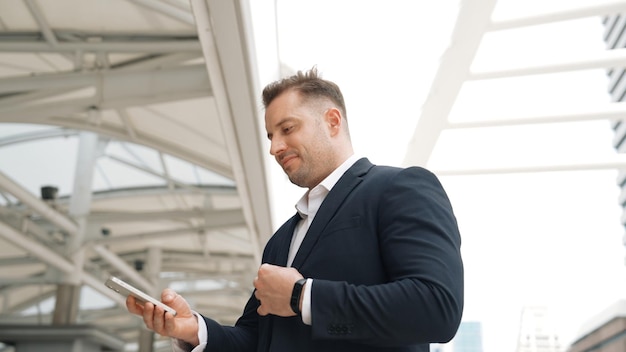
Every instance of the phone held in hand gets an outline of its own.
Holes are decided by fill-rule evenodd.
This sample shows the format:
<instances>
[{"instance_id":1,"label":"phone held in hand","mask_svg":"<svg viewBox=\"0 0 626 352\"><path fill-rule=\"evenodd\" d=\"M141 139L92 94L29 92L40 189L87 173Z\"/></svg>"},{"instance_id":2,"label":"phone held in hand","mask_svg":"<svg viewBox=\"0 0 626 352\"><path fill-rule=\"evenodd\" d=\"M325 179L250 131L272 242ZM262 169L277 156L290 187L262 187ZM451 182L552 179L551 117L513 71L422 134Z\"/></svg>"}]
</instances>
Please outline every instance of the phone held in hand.
<instances>
[{"instance_id":1,"label":"phone held in hand","mask_svg":"<svg viewBox=\"0 0 626 352\"><path fill-rule=\"evenodd\" d=\"M172 308L168 306L144 292L122 280L116 277L112 276L105 282L106 286L124 296L125 297L129 296L133 296L138 302L142 303L149 302L157 306L161 307L164 311L169 312L176 317L176 311Z\"/></svg>"}]
</instances>

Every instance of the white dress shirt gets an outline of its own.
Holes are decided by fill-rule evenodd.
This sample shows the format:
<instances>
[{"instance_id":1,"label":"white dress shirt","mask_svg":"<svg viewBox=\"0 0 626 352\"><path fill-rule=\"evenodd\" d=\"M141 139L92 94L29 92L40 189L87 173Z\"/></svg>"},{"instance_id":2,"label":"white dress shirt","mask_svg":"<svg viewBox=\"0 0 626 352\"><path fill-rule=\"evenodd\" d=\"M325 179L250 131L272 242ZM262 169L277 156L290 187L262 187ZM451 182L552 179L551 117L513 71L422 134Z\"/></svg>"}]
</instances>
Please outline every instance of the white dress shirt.
<instances>
[{"instance_id":1,"label":"white dress shirt","mask_svg":"<svg viewBox=\"0 0 626 352\"><path fill-rule=\"evenodd\" d=\"M319 184L304 194L296 204L296 208L301 218L295 229L290 246L288 257L287 266L291 266L301 244L322 203L329 192L343 175L359 158L353 154ZM312 321L311 312L311 291L314 279L308 278L303 292L302 319L303 323L310 325ZM199 314L194 312L198 319L198 336L200 344L189 352L199 352L203 351L207 343L208 337L206 324ZM173 348L174 352L184 352L189 351L187 344L179 340L173 339Z\"/></svg>"},{"instance_id":2,"label":"white dress shirt","mask_svg":"<svg viewBox=\"0 0 626 352\"><path fill-rule=\"evenodd\" d=\"M316 186L304 194L300 200L296 203L296 208L302 219L296 227L289 251L287 266L291 266L299 248L319 208L327 195L341 177L359 158L353 154L328 176ZM313 283L312 279L308 277L303 293L303 300L301 312L303 322L310 326L312 321L311 314L311 290Z\"/></svg>"}]
</instances>

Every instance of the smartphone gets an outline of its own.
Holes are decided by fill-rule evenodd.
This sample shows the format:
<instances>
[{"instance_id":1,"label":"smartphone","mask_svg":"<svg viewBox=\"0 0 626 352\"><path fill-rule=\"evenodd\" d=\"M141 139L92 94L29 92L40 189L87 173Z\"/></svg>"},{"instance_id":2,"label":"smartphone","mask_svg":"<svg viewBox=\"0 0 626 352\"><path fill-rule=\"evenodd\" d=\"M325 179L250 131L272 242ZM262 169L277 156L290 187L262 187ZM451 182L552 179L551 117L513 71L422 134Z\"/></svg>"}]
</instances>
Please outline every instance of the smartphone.
<instances>
[{"instance_id":1,"label":"smartphone","mask_svg":"<svg viewBox=\"0 0 626 352\"><path fill-rule=\"evenodd\" d=\"M113 290L126 297L132 295L138 302L142 303L149 302L155 305L160 307L167 312L169 312L176 317L176 311L172 308L168 306L135 287L116 277L112 276L105 282L105 285Z\"/></svg>"}]
</instances>

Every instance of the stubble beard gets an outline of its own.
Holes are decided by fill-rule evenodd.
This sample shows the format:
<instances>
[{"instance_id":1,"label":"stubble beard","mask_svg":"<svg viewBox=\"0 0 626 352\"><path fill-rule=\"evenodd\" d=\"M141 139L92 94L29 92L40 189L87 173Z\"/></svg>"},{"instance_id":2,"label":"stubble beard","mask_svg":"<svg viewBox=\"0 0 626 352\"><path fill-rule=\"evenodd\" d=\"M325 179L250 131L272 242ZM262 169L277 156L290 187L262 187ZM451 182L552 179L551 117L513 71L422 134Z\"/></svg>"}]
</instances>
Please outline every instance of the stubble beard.
<instances>
[{"instance_id":1,"label":"stubble beard","mask_svg":"<svg viewBox=\"0 0 626 352\"><path fill-rule=\"evenodd\" d=\"M300 187L307 188L307 176L310 175L308 168L304 165L301 165L298 169L291 173L287 173L287 175L290 181L291 182L296 185Z\"/></svg>"},{"instance_id":2,"label":"stubble beard","mask_svg":"<svg viewBox=\"0 0 626 352\"><path fill-rule=\"evenodd\" d=\"M287 175L290 181L299 187L311 189L318 185L318 184L333 171L332 165L329 165L329 160L312 160L309 158L308 160L300 159L301 163L298 169Z\"/></svg>"}]
</instances>

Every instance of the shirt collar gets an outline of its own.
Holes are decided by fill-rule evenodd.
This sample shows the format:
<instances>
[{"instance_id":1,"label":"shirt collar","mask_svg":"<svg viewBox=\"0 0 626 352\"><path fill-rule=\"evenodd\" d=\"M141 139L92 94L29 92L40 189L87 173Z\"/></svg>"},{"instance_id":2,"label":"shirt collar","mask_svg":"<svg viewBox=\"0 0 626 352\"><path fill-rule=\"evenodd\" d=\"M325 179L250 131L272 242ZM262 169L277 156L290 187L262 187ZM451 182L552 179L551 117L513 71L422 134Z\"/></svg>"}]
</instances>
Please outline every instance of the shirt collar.
<instances>
[{"instance_id":1,"label":"shirt collar","mask_svg":"<svg viewBox=\"0 0 626 352\"><path fill-rule=\"evenodd\" d=\"M359 158L354 154L349 157L345 161L320 183L326 190L330 191L338 181L341 177Z\"/></svg>"}]
</instances>

